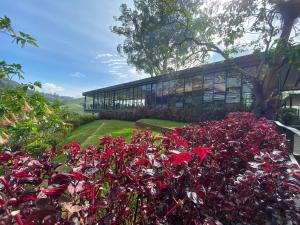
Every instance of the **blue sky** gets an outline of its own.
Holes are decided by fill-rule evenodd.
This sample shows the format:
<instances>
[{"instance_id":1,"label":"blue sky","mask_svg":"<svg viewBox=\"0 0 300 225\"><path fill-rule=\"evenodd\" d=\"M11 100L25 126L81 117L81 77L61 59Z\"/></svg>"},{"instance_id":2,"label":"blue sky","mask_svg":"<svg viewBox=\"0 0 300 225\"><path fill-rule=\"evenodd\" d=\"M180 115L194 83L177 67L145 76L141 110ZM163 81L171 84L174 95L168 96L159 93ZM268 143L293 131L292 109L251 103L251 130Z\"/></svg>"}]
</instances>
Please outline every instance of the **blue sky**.
<instances>
[{"instance_id":1,"label":"blue sky","mask_svg":"<svg viewBox=\"0 0 300 225\"><path fill-rule=\"evenodd\" d=\"M0 45L1 59L5 60L9 63L18 63L22 64L25 74L25 82L39 81L43 83L43 91L72 96L79 97L83 91L99 88L142 78L146 76L145 74L137 73L134 68L126 65L126 59L119 56L116 50L117 45L122 42L122 38L109 31L109 27L115 24L113 17L120 15L119 6L123 3L132 4L132 0L25 0L0 0L0 17L6 15L10 18L15 29L28 33L38 41L39 47L37 48L29 46L23 48L11 42L7 35L0 35Z\"/></svg>"}]
</instances>

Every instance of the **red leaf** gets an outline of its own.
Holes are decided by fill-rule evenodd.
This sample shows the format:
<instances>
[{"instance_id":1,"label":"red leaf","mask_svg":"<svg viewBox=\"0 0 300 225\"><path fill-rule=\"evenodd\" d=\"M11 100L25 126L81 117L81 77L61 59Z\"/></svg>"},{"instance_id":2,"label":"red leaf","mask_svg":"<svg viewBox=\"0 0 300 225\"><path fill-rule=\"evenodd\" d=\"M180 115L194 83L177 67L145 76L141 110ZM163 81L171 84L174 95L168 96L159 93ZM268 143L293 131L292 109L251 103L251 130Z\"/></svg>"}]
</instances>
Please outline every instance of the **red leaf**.
<instances>
[{"instance_id":1,"label":"red leaf","mask_svg":"<svg viewBox=\"0 0 300 225\"><path fill-rule=\"evenodd\" d=\"M28 194L23 194L25 195L21 195L18 199L18 203L22 203L30 201L34 201L37 200L37 196L36 195Z\"/></svg>"},{"instance_id":2,"label":"red leaf","mask_svg":"<svg viewBox=\"0 0 300 225\"><path fill-rule=\"evenodd\" d=\"M199 147L197 148L193 148L194 153L197 155L201 163L203 160L204 160L207 155L207 154L211 152L211 149L209 148L203 148Z\"/></svg>"},{"instance_id":3,"label":"red leaf","mask_svg":"<svg viewBox=\"0 0 300 225\"><path fill-rule=\"evenodd\" d=\"M139 166L146 166L150 165L150 161L148 159L142 158L137 157L134 161L134 165Z\"/></svg>"},{"instance_id":4,"label":"red leaf","mask_svg":"<svg viewBox=\"0 0 300 225\"><path fill-rule=\"evenodd\" d=\"M188 163L191 159L192 157L190 153L188 152L180 152L182 153L174 154L172 155L170 159L170 163L174 164L175 165L180 165L186 163Z\"/></svg>"},{"instance_id":5,"label":"red leaf","mask_svg":"<svg viewBox=\"0 0 300 225\"><path fill-rule=\"evenodd\" d=\"M74 141L73 141L70 146L71 148L77 151L80 151L80 144L78 142Z\"/></svg>"},{"instance_id":6,"label":"red leaf","mask_svg":"<svg viewBox=\"0 0 300 225\"><path fill-rule=\"evenodd\" d=\"M81 173L79 172L74 172L76 171L72 172L71 176L73 176L76 180L80 181L85 179L87 177L85 176Z\"/></svg>"},{"instance_id":7,"label":"red leaf","mask_svg":"<svg viewBox=\"0 0 300 225\"><path fill-rule=\"evenodd\" d=\"M32 177L32 176L29 171L25 170L19 172L17 172L11 175L14 176L12 177L19 178Z\"/></svg>"},{"instance_id":8,"label":"red leaf","mask_svg":"<svg viewBox=\"0 0 300 225\"><path fill-rule=\"evenodd\" d=\"M108 159L113 155L114 151L111 149L109 149L103 153L102 156L103 159Z\"/></svg>"},{"instance_id":9,"label":"red leaf","mask_svg":"<svg viewBox=\"0 0 300 225\"><path fill-rule=\"evenodd\" d=\"M272 164L268 163L263 163L262 166L265 172L269 172L272 168Z\"/></svg>"},{"instance_id":10,"label":"red leaf","mask_svg":"<svg viewBox=\"0 0 300 225\"><path fill-rule=\"evenodd\" d=\"M8 153L0 153L0 162L5 162L11 159L12 157L12 155Z\"/></svg>"},{"instance_id":11,"label":"red leaf","mask_svg":"<svg viewBox=\"0 0 300 225\"><path fill-rule=\"evenodd\" d=\"M68 185L66 184L64 184L59 186L53 187L49 187L51 188L41 190L42 193L50 197L56 197L60 195L64 192Z\"/></svg>"}]
</instances>

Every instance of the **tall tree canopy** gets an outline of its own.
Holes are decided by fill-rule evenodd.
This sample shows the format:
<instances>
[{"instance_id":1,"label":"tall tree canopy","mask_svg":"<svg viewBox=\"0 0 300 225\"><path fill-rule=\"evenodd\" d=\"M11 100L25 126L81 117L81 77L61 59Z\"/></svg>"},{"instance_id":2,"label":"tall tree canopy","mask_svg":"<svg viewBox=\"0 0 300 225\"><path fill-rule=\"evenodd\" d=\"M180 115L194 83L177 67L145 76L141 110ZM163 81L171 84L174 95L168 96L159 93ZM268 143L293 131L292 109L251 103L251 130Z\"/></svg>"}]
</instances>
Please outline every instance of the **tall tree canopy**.
<instances>
[{"instance_id":1,"label":"tall tree canopy","mask_svg":"<svg viewBox=\"0 0 300 225\"><path fill-rule=\"evenodd\" d=\"M201 4L201 0L184 0L180 1L168 0L134 0L134 9L129 8L126 4L121 4L121 15L115 19L122 25L112 27L113 32L125 37L124 43L118 46L118 51L126 55L128 63L133 65L139 70L146 72L152 76L159 75L172 71L177 68L195 63L199 63L199 55L195 54L195 50L187 43L183 43L179 46L177 44L182 37L193 36L199 31L201 23L197 21L201 21L206 19L201 17L199 6Z\"/></svg>"},{"instance_id":2,"label":"tall tree canopy","mask_svg":"<svg viewBox=\"0 0 300 225\"><path fill-rule=\"evenodd\" d=\"M150 73L151 69L156 65L163 65L166 59L168 65L175 69L174 65L183 67L188 63L186 59L204 61L212 53L219 54L225 59L230 60L240 52L257 52L261 58L261 63L256 74L250 74L235 64L236 69L253 83L255 98L255 111L259 114L271 113L271 118L279 105L278 99L279 95L276 85L282 67L300 56L300 26L299 22L300 10L300 0L204 0L191 2L187 0L168 0L161 3L174 5L174 7L168 7L165 11L162 5L158 7L147 1L135 1L136 9L132 10L125 5L121 7L122 13L118 20L122 22L121 27L114 27L113 31L126 37L125 42L118 47L128 56L128 61L140 69L152 74L159 74L167 70L162 70L157 73ZM152 15L155 21L161 21L157 15L163 15L163 18L172 18L175 29L169 29L162 23L158 26L153 26L145 19L151 11L157 12ZM162 41L165 34L172 39L167 42ZM157 39L147 39L152 33ZM165 12L162 14L156 13L161 11Z\"/></svg>"}]
</instances>

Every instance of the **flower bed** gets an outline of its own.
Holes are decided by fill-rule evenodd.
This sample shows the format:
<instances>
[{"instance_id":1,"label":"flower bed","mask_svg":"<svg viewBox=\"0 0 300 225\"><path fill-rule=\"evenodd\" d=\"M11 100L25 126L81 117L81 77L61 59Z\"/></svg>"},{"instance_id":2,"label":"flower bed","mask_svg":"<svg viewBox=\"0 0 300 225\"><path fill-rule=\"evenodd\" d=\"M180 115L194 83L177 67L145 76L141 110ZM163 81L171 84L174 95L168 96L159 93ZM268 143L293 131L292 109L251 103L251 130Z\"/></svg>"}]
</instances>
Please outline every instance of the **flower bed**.
<instances>
[{"instance_id":1,"label":"flower bed","mask_svg":"<svg viewBox=\"0 0 300 225\"><path fill-rule=\"evenodd\" d=\"M82 149L75 141L61 150L53 148L38 160L19 152L0 154L0 161L4 169L4 175L1 179L0 192L0 217L3 223L36 224L163 224L266 224L267 220L270 224L283 224L290 220L294 224L300 223L299 212L295 200L299 198L300 190L299 185L300 173L297 167L289 162L287 147L288 143L284 135L278 133L273 124L263 118L257 120L252 113L231 113L225 120L205 122L195 126L189 126L171 131L160 139L160 145L157 138L152 136L151 131L139 131L132 138L131 143L126 143L123 137L114 139L107 137L101 138L99 146ZM55 163L55 158L61 154L68 154L68 161L63 165Z\"/></svg>"}]
</instances>

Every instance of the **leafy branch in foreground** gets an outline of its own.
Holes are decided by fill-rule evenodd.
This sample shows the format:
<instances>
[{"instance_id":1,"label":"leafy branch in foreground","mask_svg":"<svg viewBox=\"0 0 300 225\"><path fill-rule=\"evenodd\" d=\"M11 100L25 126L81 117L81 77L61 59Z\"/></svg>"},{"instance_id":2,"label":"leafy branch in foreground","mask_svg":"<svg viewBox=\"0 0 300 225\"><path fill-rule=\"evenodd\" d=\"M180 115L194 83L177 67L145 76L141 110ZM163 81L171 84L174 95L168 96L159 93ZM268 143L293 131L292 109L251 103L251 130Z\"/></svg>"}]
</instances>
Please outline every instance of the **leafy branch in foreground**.
<instances>
[{"instance_id":1,"label":"leafy branch in foreground","mask_svg":"<svg viewBox=\"0 0 300 225\"><path fill-rule=\"evenodd\" d=\"M6 16L0 18L0 31L7 34L12 38L14 42L21 45L21 47L24 47L26 43L36 47L38 47L37 41L32 37L28 34L20 31L18 32L16 32L13 28L11 24L11 20Z\"/></svg>"},{"instance_id":2,"label":"leafy branch in foreground","mask_svg":"<svg viewBox=\"0 0 300 225\"><path fill-rule=\"evenodd\" d=\"M11 20L6 16L4 16L0 18L0 32L1 32L8 35L12 38L13 42L15 42L23 47L27 44L37 47L38 47L37 41L32 37L28 34L20 31L16 32L13 28L11 24ZM19 79L23 79L24 77L24 73L20 64L14 64L16 63L10 64L6 63L4 60L0 60L0 79L5 78L12 79L12 77L16 75Z\"/></svg>"}]
</instances>

